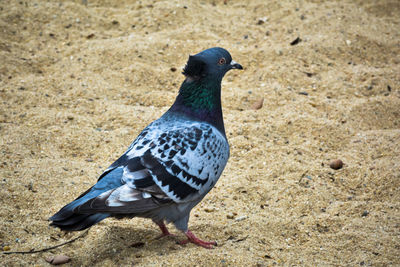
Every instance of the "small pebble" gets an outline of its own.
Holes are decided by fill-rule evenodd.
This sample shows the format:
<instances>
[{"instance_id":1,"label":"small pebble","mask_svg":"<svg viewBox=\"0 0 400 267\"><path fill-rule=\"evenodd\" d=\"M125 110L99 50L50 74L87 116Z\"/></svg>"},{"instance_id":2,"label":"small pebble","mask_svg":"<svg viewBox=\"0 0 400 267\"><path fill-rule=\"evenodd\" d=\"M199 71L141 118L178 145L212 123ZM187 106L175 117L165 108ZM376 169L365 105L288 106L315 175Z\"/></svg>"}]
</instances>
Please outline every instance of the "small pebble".
<instances>
[{"instance_id":1,"label":"small pebble","mask_svg":"<svg viewBox=\"0 0 400 267\"><path fill-rule=\"evenodd\" d=\"M369 215L369 212L365 210L362 214L362 215L360 216L365 217Z\"/></svg>"},{"instance_id":2,"label":"small pebble","mask_svg":"<svg viewBox=\"0 0 400 267\"><path fill-rule=\"evenodd\" d=\"M253 110L257 110L262 108L264 100L264 98L262 98L253 103L252 108Z\"/></svg>"},{"instance_id":3,"label":"small pebble","mask_svg":"<svg viewBox=\"0 0 400 267\"><path fill-rule=\"evenodd\" d=\"M230 219L234 219L235 217L236 216L232 213L228 213L230 214L227 214L227 218Z\"/></svg>"},{"instance_id":4,"label":"small pebble","mask_svg":"<svg viewBox=\"0 0 400 267\"><path fill-rule=\"evenodd\" d=\"M302 41L303 40L299 37L298 37L290 43L291 46L296 45Z\"/></svg>"},{"instance_id":5,"label":"small pebble","mask_svg":"<svg viewBox=\"0 0 400 267\"><path fill-rule=\"evenodd\" d=\"M213 207L206 207L205 206L204 211L209 213L215 211L215 208Z\"/></svg>"},{"instance_id":6,"label":"small pebble","mask_svg":"<svg viewBox=\"0 0 400 267\"><path fill-rule=\"evenodd\" d=\"M10 249L10 247L8 246L4 246L3 249L3 251L9 251Z\"/></svg>"},{"instance_id":7,"label":"small pebble","mask_svg":"<svg viewBox=\"0 0 400 267\"><path fill-rule=\"evenodd\" d=\"M53 256L46 258L46 260L47 262L53 265L60 265L66 263L70 261L70 258L68 256L64 255L55 255L57 256Z\"/></svg>"},{"instance_id":8,"label":"small pebble","mask_svg":"<svg viewBox=\"0 0 400 267\"><path fill-rule=\"evenodd\" d=\"M245 215L238 217L234 220L236 221L240 221L244 220L248 218L246 215Z\"/></svg>"},{"instance_id":9,"label":"small pebble","mask_svg":"<svg viewBox=\"0 0 400 267\"><path fill-rule=\"evenodd\" d=\"M261 25L265 23L266 21L267 23L268 18L266 17L262 17L264 18L259 18L257 22L257 25Z\"/></svg>"},{"instance_id":10,"label":"small pebble","mask_svg":"<svg viewBox=\"0 0 400 267\"><path fill-rule=\"evenodd\" d=\"M343 163L342 160L338 159L331 161L329 166L331 166L329 167L335 170L341 169L343 167Z\"/></svg>"},{"instance_id":11,"label":"small pebble","mask_svg":"<svg viewBox=\"0 0 400 267\"><path fill-rule=\"evenodd\" d=\"M303 72L308 76L306 77L311 77L315 74L313 73L307 72Z\"/></svg>"}]
</instances>

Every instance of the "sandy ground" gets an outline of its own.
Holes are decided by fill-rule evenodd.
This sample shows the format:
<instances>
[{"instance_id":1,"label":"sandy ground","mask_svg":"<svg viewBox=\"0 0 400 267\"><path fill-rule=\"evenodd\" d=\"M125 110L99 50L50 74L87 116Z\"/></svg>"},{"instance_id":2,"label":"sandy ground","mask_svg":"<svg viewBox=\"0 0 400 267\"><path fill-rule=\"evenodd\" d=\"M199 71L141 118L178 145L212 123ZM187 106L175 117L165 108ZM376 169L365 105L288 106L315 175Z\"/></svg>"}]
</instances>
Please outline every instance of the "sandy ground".
<instances>
[{"instance_id":1,"label":"sandy ground","mask_svg":"<svg viewBox=\"0 0 400 267\"><path fill-rule=\"evenodd\" d=\"M93 227L85 237L61 248L37 254L19 255L1 255L0 262L7 266L48 265L43 258L57 254L65 254L72 258L68 266L347 266L400 266L400 2L396 0L368 1L230 1L109 1L64 1L0 1L0 119L1 147L0 174L0 246L1 250L22 251L56 245L73 238L80 233L64 233L48 226L47 218L94 183L103 170L117 158L144 127L163 113L172 104L183 77L180 73L189 55L214 46L225 47L246 70L228 73L223 82L223 102L225 123L231 148L231 158L215 189L192 212L190 227L201 238L218 241L219 245L215 250L202 249L190 244L183 247L175 243L184 236L174 230L178 237L153 240L160 232L151 222L143 219L121 220L108 219ZM329 161L341 158L345 167L335 171L329 167ZM256 111L250 107L262 98L265 106ZM289 44L298 37L302 40L296 44Z\"/></svg>"}]
</instances>

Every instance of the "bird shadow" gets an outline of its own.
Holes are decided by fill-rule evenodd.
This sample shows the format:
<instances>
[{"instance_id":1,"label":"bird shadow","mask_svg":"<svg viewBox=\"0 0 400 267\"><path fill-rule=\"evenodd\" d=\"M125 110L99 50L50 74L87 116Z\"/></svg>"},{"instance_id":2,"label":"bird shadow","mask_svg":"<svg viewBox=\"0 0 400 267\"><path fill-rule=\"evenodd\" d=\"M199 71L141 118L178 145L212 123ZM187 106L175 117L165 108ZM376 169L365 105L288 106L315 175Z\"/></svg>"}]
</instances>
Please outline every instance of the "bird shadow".
<instances>
[{"instance_id":1,"label":"bird shadow","mask_svg":"<svg viewBox=\"0 0 400 267\"><path fill-rule=\"evenodd\" d=\"M156 229L145 229L142 227L136 227L112 226L105 229L105 234L90 241L90 242L94 242L88 247L92 248L86 253L82 253L78 258L74 259L74 264L81 266L86 266L98 264L109 259L113 261L121 255L128 251L132 253L138 252L149 246L146 244L153 242L159 233ZM165 241L160 239L160 242L167 242Z\"/></svg>"},{"instance_id":2,"label":"bird shadow","mask_svg":"<svg viewBox=\"0 0 400 267\"><path fill-rule=\"evenodd\" d=\"M161 233L157 227L149 228L130 226L122 226L114 225L105 229L106 233L100 237L93 240L92 249L81 255L78 258L74 259L74 264L81 266L92 266L109 260L113 262L124 261L124 258L129 257L140 258L150 256L155 254L159 255L176 253L181 249L186 249L186 246L178 245L178 241L185 239L184 235L174 231L175 236L169 236L157 239L160 234ZM209 231L213 232L222 230L218 227L214 227L210 225L200 225L194 225L191 229L196 232Z\"/></svg>"}]
</instances>

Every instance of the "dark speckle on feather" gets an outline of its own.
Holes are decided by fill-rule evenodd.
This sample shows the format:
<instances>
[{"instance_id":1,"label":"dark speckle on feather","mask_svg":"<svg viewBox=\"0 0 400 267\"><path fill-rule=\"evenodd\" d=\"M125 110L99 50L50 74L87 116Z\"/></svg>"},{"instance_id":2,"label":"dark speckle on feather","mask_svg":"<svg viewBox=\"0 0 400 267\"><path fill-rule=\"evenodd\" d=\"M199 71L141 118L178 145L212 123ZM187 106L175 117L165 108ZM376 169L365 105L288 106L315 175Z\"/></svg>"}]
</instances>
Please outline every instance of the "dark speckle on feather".
<instances>
[{"instance_id":1,"label":"dark speckle on feather","mask_svg":"<svg viewBox=\"0 0 400 267\"><path fill-rule=\"evenodd\" d=\"M168 158L170 159L174 157L178 151L174 150L170 150Z\"/></svg>"},{"instance_id":2,"label":"dark speckle on feather","mask_svg":"<svg viewBox=\"0 0 400 267\"><path fill-rule=\"evenodd\" d=\"M174 163L171 167L171 169L175 175L179 174L182 170L176 165Z\"/></svg>"},{"instance_id":3,"label":"dark speckle on feather","mask_svg":"<svg viewBox=\"0 0 400 267\"><path fill-rule=\"evenodd\" d=\"M152 140L146 140L142 142L142 145L146 145Z\"/></svg>"},{"instance_id":4,"label":"dark speckle on feather","mask_svg":"<svg viewBox=\"0 0 400 267\"><path fill-rule=\"evenodd\" d=\"M142 132L139 136L141 137L145 137L147 135L148 131L142 131Z\"/></svg>"},{"instance_id":5,"label":"dark speckle on feather","mask_svg":"<svg viewBox=\"0 0 400 267\"><path fill-rule=\"evenodd\" d=\"M183 167L187 169L189 168L189 165L186 163L188 162L186 162L180 158L178 158L178 161L182 166Z\"/></svg>"}]
</instances>

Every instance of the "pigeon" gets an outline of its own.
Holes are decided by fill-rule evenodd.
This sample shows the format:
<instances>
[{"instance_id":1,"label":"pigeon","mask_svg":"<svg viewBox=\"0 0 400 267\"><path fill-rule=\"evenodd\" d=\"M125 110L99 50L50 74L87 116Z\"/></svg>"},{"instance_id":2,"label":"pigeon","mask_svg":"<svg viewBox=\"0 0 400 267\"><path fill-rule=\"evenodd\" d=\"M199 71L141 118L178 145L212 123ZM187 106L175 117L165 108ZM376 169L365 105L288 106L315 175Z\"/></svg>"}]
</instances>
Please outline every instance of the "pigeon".
<instances>
[{"instance_id":1,"label":"pigeon","mask_svg":"<svg viewBox=\"0 0 400 267\"><path fill-rule=\"evenodd\" d=\"M186 235L187 239L180 241L180 244L192 243L205 248L213 248L218 243L204 241L195 236L187 227L191 210L198 204L213 187L221 175L229 157L229 146L225 132L221 102L221 83L224 76L230 69L244 69L241 65L234 61L228 51L218 46L190 56L182 72L185 77L174 103L161 117L148 125L129 146L125 153L101 174L96 184L49 218L51 225L66 231L79 231L90 227L108 217L125 218L141 217L150 219L160 227L162 233L159 237L172 235L166 227L166 223L171 223Z\"/></svg>"}]
</instances>

